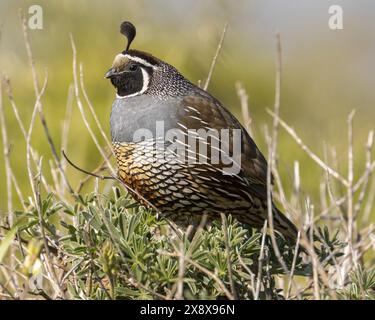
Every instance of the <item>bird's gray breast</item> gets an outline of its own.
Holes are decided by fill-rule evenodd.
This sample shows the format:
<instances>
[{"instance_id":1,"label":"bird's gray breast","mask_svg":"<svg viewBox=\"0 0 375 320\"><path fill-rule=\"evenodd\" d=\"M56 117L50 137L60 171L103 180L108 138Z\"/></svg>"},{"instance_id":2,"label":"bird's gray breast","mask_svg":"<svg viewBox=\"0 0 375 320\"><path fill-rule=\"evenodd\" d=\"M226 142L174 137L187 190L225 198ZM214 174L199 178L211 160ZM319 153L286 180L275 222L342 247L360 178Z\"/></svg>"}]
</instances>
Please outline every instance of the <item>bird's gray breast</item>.
<instances>
[{"instance_id":1,"label":"bird's gray breast","mask_svg":"<svg viewBox=\"0 0 375 320\"><path fill-rule=\"evenodd\" d=\"M113 104L110 119L111 133L113 142L135 142L140 135L144 134L148 135L152 134L153 139L161 135L165 135L165 132L170 129L180 129L178 125L178 119L184 116L184 109L178 107L181 100L173 98L163 101L144 95L142 96L129 97L122 99L117 98Z\"/></svg>"}]
</instances>

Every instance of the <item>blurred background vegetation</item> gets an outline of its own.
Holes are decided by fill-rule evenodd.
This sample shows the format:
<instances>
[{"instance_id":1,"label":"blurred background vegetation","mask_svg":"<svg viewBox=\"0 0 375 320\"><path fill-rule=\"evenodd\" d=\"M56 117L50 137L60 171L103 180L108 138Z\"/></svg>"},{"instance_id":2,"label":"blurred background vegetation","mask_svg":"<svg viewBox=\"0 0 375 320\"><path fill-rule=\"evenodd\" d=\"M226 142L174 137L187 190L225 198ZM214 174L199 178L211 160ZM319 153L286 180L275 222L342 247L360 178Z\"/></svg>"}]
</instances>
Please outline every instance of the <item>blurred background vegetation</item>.
<instances>
[{"instance_id":1,"label":"blurred background vegetation","mask_svg":"<svg viewBox=\"0 0 375 320\"><path fill-rule=\"evenodd\" d=\"M46 67L48 71L48 87L42 101L54 142L61 147L61 128L65 114L69 87L73 83L72 66L72 51L68 33L74 36L78 53L78 60L83 62L86 88L104 129L109 133L109 114L115 90L103 76L112 63L113 57L125 47L125 40L119 33L119 24L125 19L132 21L137 27L138 35L132 47L151 53L175 66L194 83L205 79L225 22L229 24L224 44L208 91L221 100L236 116L241 117L240 105L235 89L235 81L241 81L249 94L250 111L256 141L266 155L263 127L272 121L265 108L273 106L275 70L275 31L281 32L283 68L282 81L281 116L296 130L311 149L323 158L323 144L336 147L340 172L347 172L347 116L352 109L357 109L354 123L355 179L366 165L364 150L368 132L375 125L375 21L373 17L375 6L374 1L328 1L324 0L304 1L293 0L233 1L139 1L106 1L90 0L38 1L2 0L0 4L1 39L0 44L0 70L10 78L14 96L24 122L28 126L35 101L32 82L18 10L22 8L27 15L29 5L38 4L43 8L43 30L29 31L41 83ZM318 199L320 170L282 129L279 136L279 169L285 182L292 181L294 160L301 161L301 187L308 194ZM75 162L90 170L97 166L101 158L84 125L74 101L72 121L67 152ZM5 94L3 98L10 136L12 166L25 194L30 193L25 161L25 144ZM328 26L328 7L332 4L342 5L344 12L344 30L330 30ZM46 160L52 157L41 125L37 121L32 144ZM0 213L6 211L5 173L2 152L0 158ZM72 182L78 181L82 175L69 167L69 175Z\"/></svg>"}]
</instances>

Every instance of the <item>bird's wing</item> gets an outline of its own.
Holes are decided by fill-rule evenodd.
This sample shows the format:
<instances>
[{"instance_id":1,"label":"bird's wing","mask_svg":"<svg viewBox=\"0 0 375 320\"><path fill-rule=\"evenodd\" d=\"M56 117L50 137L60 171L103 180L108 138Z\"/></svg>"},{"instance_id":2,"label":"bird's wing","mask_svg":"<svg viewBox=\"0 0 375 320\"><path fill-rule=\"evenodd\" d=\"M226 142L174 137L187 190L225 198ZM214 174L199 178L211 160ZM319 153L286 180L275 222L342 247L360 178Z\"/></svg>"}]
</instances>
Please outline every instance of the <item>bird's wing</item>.
<instances>
[{"instance_id":1,"label":"bird's wing","mask_svg":"<svg viewBox=\"0 0 375 320\"><path fill-rule=\"evenodd\" d=\"M225 129L237 129L241 130L241 156L240 171L237 175L248 182L249 191L261 199L267 199L267 162L263 155L258 148L255 143L246 130L234 116L216 99L204 91L183 97L182 106L185 110L185 115L181 122L182 125L190 129L197 129L201 128L206 129L210 128L218 130ZM229 149L231 154L233 150L231 143Z\"/></svg>"}]
</instances>

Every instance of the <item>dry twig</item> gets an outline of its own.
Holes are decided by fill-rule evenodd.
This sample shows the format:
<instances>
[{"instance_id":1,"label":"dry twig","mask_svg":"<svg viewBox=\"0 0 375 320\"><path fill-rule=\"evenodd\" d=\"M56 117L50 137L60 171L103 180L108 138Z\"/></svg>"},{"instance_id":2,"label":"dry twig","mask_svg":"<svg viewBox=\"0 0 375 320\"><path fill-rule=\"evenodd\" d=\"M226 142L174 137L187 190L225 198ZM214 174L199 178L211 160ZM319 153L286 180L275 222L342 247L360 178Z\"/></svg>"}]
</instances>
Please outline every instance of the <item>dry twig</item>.
<instances>
[{"instance_id":1,"label":"dry twig","mask_svg":"<svg viewBox=\"0 0 375 320\"><path fill-rule=\"evenodd\" d=\"M212 61L207 78L203 87L204 90L207 90L208 86L212 76L216 63L222 47L226 32L228 24L229 23L225 23L221 36L218 46Z\"/></svg>"}]
</instances>

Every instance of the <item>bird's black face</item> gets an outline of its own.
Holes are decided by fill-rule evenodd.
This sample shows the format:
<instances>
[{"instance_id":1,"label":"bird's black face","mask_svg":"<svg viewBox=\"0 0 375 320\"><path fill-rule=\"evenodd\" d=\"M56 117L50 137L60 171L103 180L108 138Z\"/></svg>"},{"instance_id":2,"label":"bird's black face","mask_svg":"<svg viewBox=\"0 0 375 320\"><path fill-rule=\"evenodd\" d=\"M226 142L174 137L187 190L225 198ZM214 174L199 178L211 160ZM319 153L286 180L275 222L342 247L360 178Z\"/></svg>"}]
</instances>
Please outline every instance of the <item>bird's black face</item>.
<instances>
[{"instance_id":1,"label":"bird's black face","mask_svg":"<svg viewBox=\"0 0 375 320\"><path fill-rule=\"evenodd\" d=\"M142 68L138 63L134 62L130 62L121 70L116 70L112 68L106 73L106 77L110 79L112 84L116 87L118 96L123 97L133 95L141 92L144 84L144 80L145 80L143 75Z\"/></svg>"},{"instance_id":2,"label":"bird's black face","mask_svg":"<svg viewBox=\"0 0 375 320\"><path fill-rule=\"evenodd\" d=\"M110 79L112 84L117 88L117 97L120 98L130 97L146 93L155 68L157 68L153 60L148 61L141 57L142 53L138 52L136 56L133 50L128 52L119 53L115 58L112 67L105 75L105 77Z\"/></svg>"}]
</instances>

